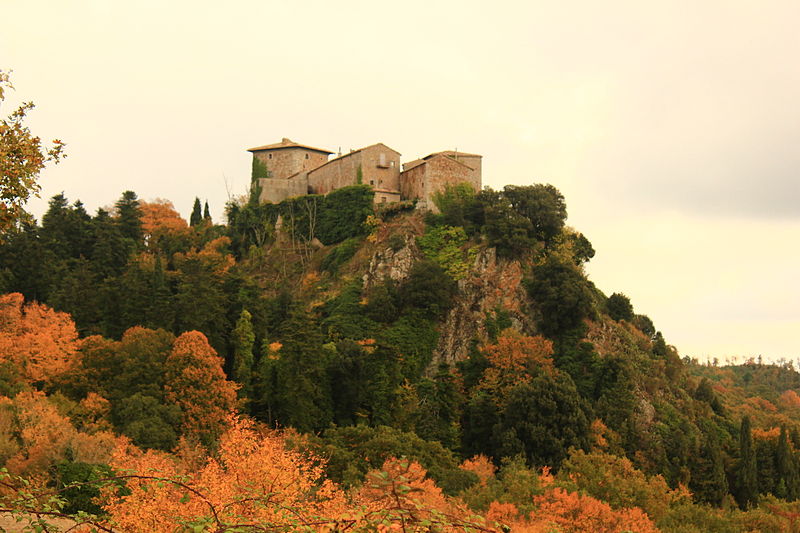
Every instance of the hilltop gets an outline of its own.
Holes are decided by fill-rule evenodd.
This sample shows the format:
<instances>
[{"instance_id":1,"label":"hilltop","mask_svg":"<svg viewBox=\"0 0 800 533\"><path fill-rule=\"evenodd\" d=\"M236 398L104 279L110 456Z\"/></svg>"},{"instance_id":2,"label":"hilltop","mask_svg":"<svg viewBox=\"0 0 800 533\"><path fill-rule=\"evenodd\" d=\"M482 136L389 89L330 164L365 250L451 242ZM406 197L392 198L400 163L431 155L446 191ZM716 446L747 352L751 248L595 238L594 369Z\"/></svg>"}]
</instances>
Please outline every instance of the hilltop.
<instances>
[{"instance_id":1,"label":"hilltop","mask_svg":"<svg viewBox=\"0 0 800 533\"><path fill-rule=\"evenodd\" d=\"M90 215L62 195L53 198L41 224L23 224L0 248L2 375L2 460L11 471L43 486L102 478L122 469L160 468L167 479L200 468L207 454L229 463L236 445L279 447L284 461L305 465L295 454L316 458L306 466L349 494L365 498L373 475L427 483L425 504L451 517L464 505L490 519L534 531L557 525L561 530L652 531L785 531L800 490L797 450L800 446L800 377L791 366L747 365L722 369L682 359L645 314L637 312L619 287L608 296L588 279L583 268L595 253L588 237L567 225L566 201L554 186L541 184L475 191L471 185L450 185L433 195L435 213L406 202L375 204L371 186L359 185L262 204L259 190L227 206L228 224L216 226L197 203L189 224L165 201L145 202L126 191L111 211ZM105 513L137 522L124 502L92 501L100 492L70 492L66 509ZM276 441L258 439L274 427L285 428ZM198 487L212 495L219 488L197 479ZM291 504L310 513L306 499ZM310 472L303 483L320 483Z\"/></svg>"}]
</instances>

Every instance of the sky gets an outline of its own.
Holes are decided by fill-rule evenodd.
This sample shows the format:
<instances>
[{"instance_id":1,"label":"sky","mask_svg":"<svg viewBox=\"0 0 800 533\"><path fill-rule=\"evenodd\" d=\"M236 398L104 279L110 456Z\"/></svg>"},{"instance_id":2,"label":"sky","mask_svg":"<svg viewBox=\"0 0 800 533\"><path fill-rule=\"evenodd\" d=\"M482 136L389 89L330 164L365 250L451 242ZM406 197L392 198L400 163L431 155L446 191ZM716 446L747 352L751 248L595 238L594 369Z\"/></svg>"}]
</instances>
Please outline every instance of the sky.
<instances>
[{"instance_id":1,"label":"sky","mask_svg":"<svg viewBox=\"0 0 800 533\"><path fill-rule=\"evenodd\" d=\"M41 173L42 197L28 205L40 217L50 196L63 191L71 201L80 199L90 211L113 204L123 190L132 189L143 199L168 198L187 219L195 196L208 201L215 219L222 220L225 201L247 189L251 160L247 148L280 141L282 137L336 151L382 142L402 153L404 162L447 148L483 154L483 185L552 183L566 196L570 224L588 237L598 252L587 268L591 280L608 295L619 291L630 297L636 312L647 314L682 355L701 358L800 359L800 102L800 3L793 1L502 1L417 1L214 1L0 0L4 24L0 36L0 69L11 70L15 87L0 112L8 114L16 102L32 100L37 106L27 122L36 135L64 140L69 158Z\"/></svg>"}]
</instances>

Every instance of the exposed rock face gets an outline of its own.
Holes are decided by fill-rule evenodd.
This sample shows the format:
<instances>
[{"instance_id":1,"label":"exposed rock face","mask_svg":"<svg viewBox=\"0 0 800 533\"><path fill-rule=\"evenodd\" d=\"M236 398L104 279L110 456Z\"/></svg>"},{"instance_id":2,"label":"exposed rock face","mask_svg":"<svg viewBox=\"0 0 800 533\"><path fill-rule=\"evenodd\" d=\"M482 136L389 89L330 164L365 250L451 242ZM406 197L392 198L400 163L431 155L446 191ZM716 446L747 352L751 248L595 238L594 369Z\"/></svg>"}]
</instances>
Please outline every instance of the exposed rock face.
<instances>
[{"instance_id":1,"label":"exposed rock face","mask_svg":"<svg viewBox=\"0 0 800 533\"><path fill-rule=\"evenodd\" d=\"M438 328L441 334L428 371L433 373L441 362L451 365L466 358L471 343L475 336L483 333L485 317L499 308L508 312L515 328L521 331L533 331L534 327L527 308L527 293L522 285L523 271L520 261L498 259L494 247L479 251L468 274L458 282L459 292L453 307ZM406 235L404 247L395 250L387 248L374 254L363 277L364 288L368 289L387 278L397 281L406 280L414 263L423 258L413 235Z\"/></svg>"},{"instance_id":2,"label":"exposed rock face","mask_svg":"<svg viewBox=\"0 0 800 533\"><path fill-rule=\"evenodd\" d=\"M521 331L532 331L533 325L528 317L526 291L522 285L523 271L521 264L517 261L498 259L494 248L482 249L476 257L469 274L459 282L459 294L452 309L448 313L444 321L440 326L440 337L429 370L435 370L441 362L451 365L466 358L471 342L477 334L483 333L483 325L487 314L499 308L509 312L515 327Z\"/></svg>"},{"instance_id":3,"label":"exposed rock face","mask_svg":"<svg viewBox=\"0 0 800 533\"><path fill-rule=\"evenodd\" d=\"M367 270L363 277L363 283L364 289L369 289L374 285L380 283L387 278L397 281L403 280L407 278L411 269L415 262L422 258L422 255L416 244L415 236L406 234L404 246L396 250L390 247L375 253L371 260Z\"/></svg>"}]
</instances>

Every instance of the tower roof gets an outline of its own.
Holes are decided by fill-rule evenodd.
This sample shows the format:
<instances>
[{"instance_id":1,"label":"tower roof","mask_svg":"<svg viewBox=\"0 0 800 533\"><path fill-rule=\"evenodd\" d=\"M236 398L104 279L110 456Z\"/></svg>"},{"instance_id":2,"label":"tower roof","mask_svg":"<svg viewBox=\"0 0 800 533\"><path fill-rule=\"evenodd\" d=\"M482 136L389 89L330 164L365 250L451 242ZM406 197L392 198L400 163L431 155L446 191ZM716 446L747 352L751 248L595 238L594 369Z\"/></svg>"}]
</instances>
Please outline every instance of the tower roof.
<instances>
[{"instance_id":1,"label":"tower roof","mask_svg":"<svg viewBox=\"0 0 800 533\"><path fill-rule=\"evenodd\" d=\"M253 152L262 151L283 149L292 148L299 148L326 154L331 154L334 152L297 143L287 138L283 138L281 142L248 149L247 151Z\"/></svg>"}]
</instances>

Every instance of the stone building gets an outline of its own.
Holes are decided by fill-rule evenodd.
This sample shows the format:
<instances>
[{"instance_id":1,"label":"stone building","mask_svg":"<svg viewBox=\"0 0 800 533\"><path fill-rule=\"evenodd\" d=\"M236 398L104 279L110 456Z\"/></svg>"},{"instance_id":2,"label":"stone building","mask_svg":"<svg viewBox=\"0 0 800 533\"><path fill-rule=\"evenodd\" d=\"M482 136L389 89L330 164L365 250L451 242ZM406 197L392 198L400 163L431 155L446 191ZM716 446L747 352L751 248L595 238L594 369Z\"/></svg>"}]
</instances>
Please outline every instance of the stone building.
<instances>
[{"instance_id":1,"label":"stone building","mask_svg":"<svg viewBox=\"0 0 800 533\"><path fill-rule=\"evenodd\" d=\"M403 170L400 176L400 190L402 198L412 198L418 200L418 207L435 211L436 208L432 200L435 193L442 191L445 187L461 183L468 183L477 191L481 190L482 170L482 156L475 154L469 154L452 151L444 151L431 154L421 159L415 160L403 165Z\"/></svg>"},{"instance_id":2,"label":"stone building","mask_svg":"<svg viewBox=\"0 0 800 533\"><path fill-rule=\"evenodd\" d=\"M309 192L316 194L325 194L339 188L360 183L370 185L375 192L375 203L383 203L400 201L401 197L399 180L400 174L400 153L381 143L378 143L335 158L308 172Z\"/></svg>"},{"instance_id":3,"label":"stone building","mask_svg":"<svg viewBox=\"0 0 800 533\"><path fill-rule=\"evenodd\" d=\"M268 178L262 178L258 181L261 188L260 201L276 203L291 197L304 195L308 194L308 180L303 174L326 163L333 152L296 143L287 138L283 138L279 143L247 149L253 153L254 160L263 164L266 168Z\"/></svg>"},{"instance_id":4,"label":"stone building","mask_svg":"<svg viewBox=\"0 0 800 533\"><path fill-rule=\"evenodd\" d=\"M276 203L288 198L310 194L325 194L340 188L361 183L370 186L375 193L375 203L396 202L402 200L418 200L418 207L435 210L432 200L434 194L449 185L466 182L477 190L481 189L481 160L483 156L452 151L437 152L405 164L401 173L400 153L380 142L328 160L332 152L300 144L285 138L279 143L249 149L253 154L254 164L262 164L269 177L258 179L261 190L260 201Z\"/></svg>"}]
</instances>

